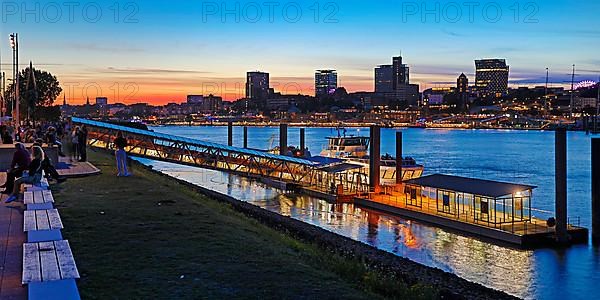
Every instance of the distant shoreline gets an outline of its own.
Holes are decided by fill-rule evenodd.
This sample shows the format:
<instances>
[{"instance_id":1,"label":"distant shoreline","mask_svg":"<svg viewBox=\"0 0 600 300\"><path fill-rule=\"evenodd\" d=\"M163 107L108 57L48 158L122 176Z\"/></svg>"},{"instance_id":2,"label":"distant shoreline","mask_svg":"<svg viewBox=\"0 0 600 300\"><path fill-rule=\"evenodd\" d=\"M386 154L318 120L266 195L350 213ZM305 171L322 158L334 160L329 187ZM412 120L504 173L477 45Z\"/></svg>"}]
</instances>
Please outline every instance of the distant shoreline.
<instances>
[{"instance_id":1,"label":"distant shoreline","mask_svg":"<svg viewBox=\"0 0 600 300\"><path fill-rule=\"evenodd\" d=\"M405 125L400 125L394 126L371 123L342 123L323 123L317 124L313 123L309 124L305 123L287 123L288 127L307 128L367 128L373 125L379 125L383 128L398 129L407 129L411 128L420 129L449 130L486 130L525 131L555 131L555 129L529 128L517 128L495 127L475 128L463 126L437 126L425 127ZM193 127L224 127L228 126L228 122L200 123L192 123L191 125L187 123L182 122L180 123L156 124L148 124L148 126L155 127L176 127L180 126ZM263 123L254 123L234 122L233 127L277 127L281 124L279 122ZM569 129L569 131L585 132L583 130L573 129ZM591 131L590 134L594 134Z\"/></svg>"}]
</instances>

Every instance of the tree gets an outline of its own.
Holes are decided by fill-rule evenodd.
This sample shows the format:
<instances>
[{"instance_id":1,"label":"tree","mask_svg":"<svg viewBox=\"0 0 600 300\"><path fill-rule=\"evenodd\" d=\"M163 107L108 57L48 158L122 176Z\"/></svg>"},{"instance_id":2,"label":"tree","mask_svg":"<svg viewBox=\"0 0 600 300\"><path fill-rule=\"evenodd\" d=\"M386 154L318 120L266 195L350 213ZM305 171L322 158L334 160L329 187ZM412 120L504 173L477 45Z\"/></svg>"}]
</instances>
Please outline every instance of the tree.
<instances>
[{"instance_id":1,"label":"tree","mask_svg":"<svg viewBox=\"0 0 600 300\"><path fill-rule=\"evenodd\" d=\"M22 116L27 116L29 111L31 117L33 117L37 107L47 107L52 106L55 101L62 91L58 79L53 75L51 73L33 68L29 67L21 71L19 75L20 110ZM5 99L11 99L7 103L7 113L12 113L12 101L13 97L12 92L14 83L8 86L5 96ZM30 68L33 69L33 76L31 76Z\"/></svg>"},{"instance_id":2,"label":"tree","mask_svg":"<svg viewBox=\"0 0 600 300\"><path fill-rule=\"evenodd\" d=\"M61 114L60 107L58 106L40 106L36 107L34 112L34 116L33 116L35 120L44 121L52 121L50 122L59 121L60 119Z\"/></svg>"}]
</instances>

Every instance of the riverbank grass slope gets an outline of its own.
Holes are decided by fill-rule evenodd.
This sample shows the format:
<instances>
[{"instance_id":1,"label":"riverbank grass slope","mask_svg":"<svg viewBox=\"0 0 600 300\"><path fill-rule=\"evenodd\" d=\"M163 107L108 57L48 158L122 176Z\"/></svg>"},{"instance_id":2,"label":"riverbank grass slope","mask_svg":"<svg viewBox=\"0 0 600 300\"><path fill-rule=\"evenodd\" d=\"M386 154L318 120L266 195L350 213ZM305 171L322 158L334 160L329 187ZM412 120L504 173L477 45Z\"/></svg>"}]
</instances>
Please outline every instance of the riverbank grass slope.
<instances>
[{"instance_id":1,"label":"riverbank grass slope","mask_svg":"<svg viewBox=\"0 0 600 300\"><path fill-rule=\"evenodd\" d=\"M112 156L103 152L89 151L90 161L103 171L100 175L69 180L60 186L52 187L65 228L62 235L70 241L81 277L78 284L83 299L165 299L188 298L236 298L375 299L382 298L427 299L438 297L436 290L428 286L406 286L395 279L369 270L359 261L346 259L313 245L294 239L237 212L226 205L203 196L169 178L159 175L134 163L132 177L118 179Z\"/></svg>"}]
</instances>

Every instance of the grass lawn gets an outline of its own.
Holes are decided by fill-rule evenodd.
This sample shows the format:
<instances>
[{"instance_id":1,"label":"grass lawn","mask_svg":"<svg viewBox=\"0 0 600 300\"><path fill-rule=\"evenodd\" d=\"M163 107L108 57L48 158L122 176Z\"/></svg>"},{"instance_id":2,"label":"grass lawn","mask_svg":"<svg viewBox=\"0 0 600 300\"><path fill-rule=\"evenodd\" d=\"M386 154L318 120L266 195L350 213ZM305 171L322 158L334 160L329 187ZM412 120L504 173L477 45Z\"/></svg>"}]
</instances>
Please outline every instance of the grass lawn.
<instances>
[{"instance_id":1,"label":"grass lawn","mask_svg":"<svg viewBox=\"0 0 600 300\"><path fill-rule=\"evenodd\" d=\"M78 283L83 299L163 299L186 298L313 298L375 299L392 295L399 298L430 298L434 294L433 289L418 286L407 287L381 275L367 271L360 262L347 260L323 251L316 246L301 242L265 226L233 210L227 206L200 195L170 180L139 167L133 169L134 176L129 178L117 178L112 156L99 152L89 151L89 160L102 170L102 175L70 180L60 186L53 187L53 192L64 224L63 237L69 240L82 278Z\"/></svg>"}]
</instances>

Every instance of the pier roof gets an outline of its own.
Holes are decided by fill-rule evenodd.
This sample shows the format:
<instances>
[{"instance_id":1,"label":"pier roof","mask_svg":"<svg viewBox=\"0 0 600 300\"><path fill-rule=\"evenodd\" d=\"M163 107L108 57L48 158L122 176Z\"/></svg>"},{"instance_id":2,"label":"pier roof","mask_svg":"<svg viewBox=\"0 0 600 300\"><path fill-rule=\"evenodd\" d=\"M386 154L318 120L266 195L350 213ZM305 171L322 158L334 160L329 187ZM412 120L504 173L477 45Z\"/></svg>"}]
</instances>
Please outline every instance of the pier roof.
<instances>
[{"instance_id":1,"label":"pier roof","mask_svg":"<svg viewBox=\"0 0 600 300\"><path fill-rule=\"evenodd\" d=\"M317 166L315 162L305 159L273 154L267 152L236 147L229 146L211 142L167 134L144 130L118 125L74 117L71 118L73 122L90 126L115 130L138 135L149 136L158 139L172 142L185 143L191 146L216 149L222 151L250 155L261 158L270 159L308 166Z\"/></svg>"},{"instance_id":2,"label":"pier roof","mask_svg":"<svg viewBox=\"0 0 600 300\"><path fill-rule=\"evenodd\" d=\"M362 168L362 166L360 165L348 163L341 163L337 164L334 164L321 167L318 168L319 171L323 171L329 173L338 173L346 171L351 170Z\"/></svg>"},{"instance_id":3,"label":"pier roof","mask_svg":"<svg viewBox=\"0 0 600 300\"><path fill-rule=\"evenodd\" d=\"M469 178L449 175L435 174L405 181L405 183L440 189L466 193L470 194L495 198L534 189L537 186L526 185L479 179Z\"/></svg>"}]
</instances>

